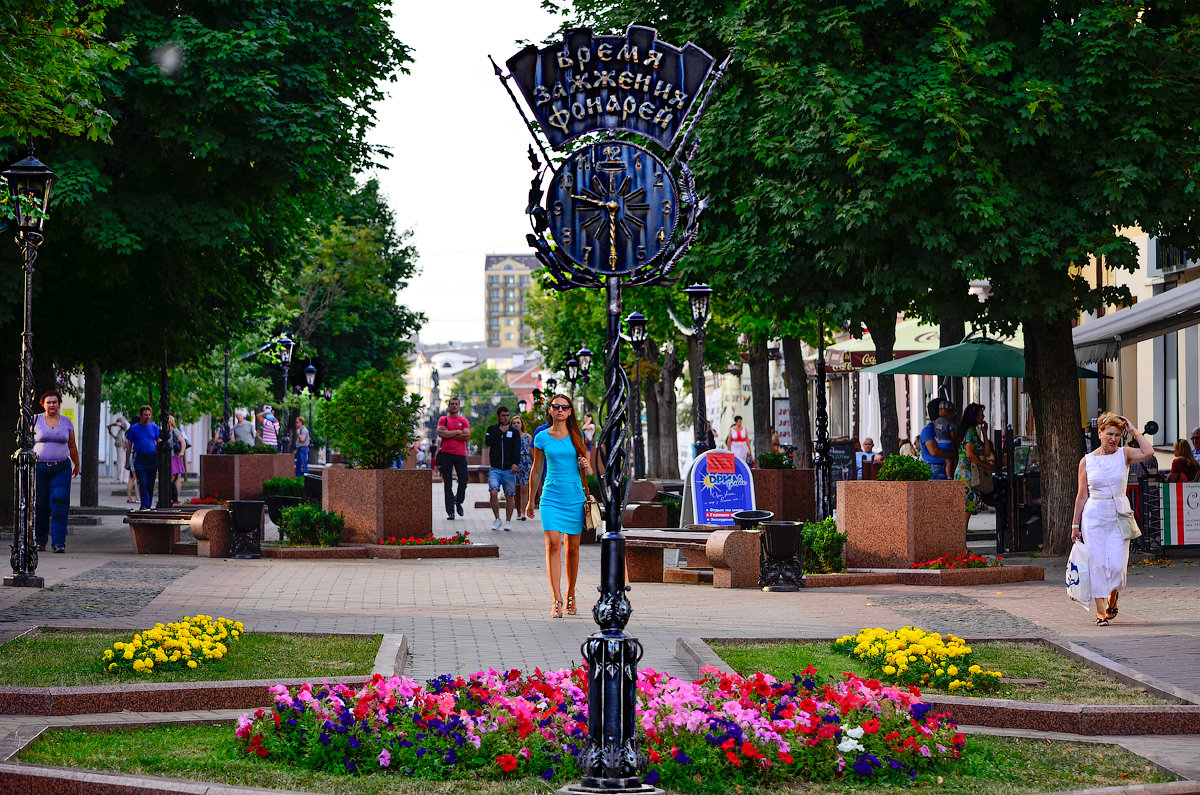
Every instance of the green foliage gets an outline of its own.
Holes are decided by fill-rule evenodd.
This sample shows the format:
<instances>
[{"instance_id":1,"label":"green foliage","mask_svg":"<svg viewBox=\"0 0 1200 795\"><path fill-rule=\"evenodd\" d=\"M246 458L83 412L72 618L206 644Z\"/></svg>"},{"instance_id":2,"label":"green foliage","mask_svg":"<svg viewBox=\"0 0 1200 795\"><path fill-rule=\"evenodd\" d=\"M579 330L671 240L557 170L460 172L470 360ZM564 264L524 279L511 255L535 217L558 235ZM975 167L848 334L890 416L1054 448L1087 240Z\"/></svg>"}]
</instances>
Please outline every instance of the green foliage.
<instances>
[{"instance_id":1,"label":"green foliage","mask_svg":"<svg viewBox=\"0 0 1200 795\"><path fill-rule=\"evenodd\" d=\"M253 455L278 454L279 452L276 448L261 444L251 445L238 440L232 440L223 446L222 453L228 455Z\"/></svg>"},{"instance_id":2,"label":"green foliage","mask_svg":"<svg viewBox=\"0 0 1200 795\"><path fill-rule=\"evenodd\" d=\"M922 460L900 455L891 455L880 466L876 475L876 479L882 481L926 481L932 479L932 471L929 465Z\"/></svg>"},{"instance_id":3,"label":"green foliage","mask_svg":"<svg viewBox=\"0 0 1200 795\"><path fill-rule=\"evenodd\" d=\"M301 504L284 508L281 514L282 522L279 528L280 534L286 538L290 544L301 546L336 546L341 543L344 526L344 519L341 513L323 511L317 505Z\"/></svg>"},{"instance_id":4,"label":"green foliage","mask_svg":"<svg viewBox=\"0 0 1200 795\"><path fill-rule=\"evenodd\" d=\"M462 398L462 414L468 418L471 424L471 434L470 443L477 446L482 450L485 437L486 427L496 421L495 409L500 405L506 406L513 415L517 410L517 398L500 373L493 368L485 367L476 367L460 373L454 381L451 388L453 395ZM530 433L540 422L527 429ZM443 391L446 396L452 393Z\"/></svg>"},{"instance_id":5,"label":"green foliage","mask_svg":"<svg viewBox=\"0 0 1200 795\"><path fill-rule=\"evenodd\" d=\"M843 572L846 568L842 555L846 539L845 534L838 531L835 520L831 517L820 521L804 523L802 528L803 566L805 573L816 574Z\"/></svg>"},{"instance_id":6,"label":"green foliage","mask_svg":"<svg viewBox=\"0 0 1200 795\"><path fill-rule=\"evenodd\" d=\"M407 394L403 380L394 374L381 372L372 369L357 374L343 383L334 394L333 400L325 406L322 414L325 431L333 446L342 452L350 463L368 469L382 469L390 467L412 443L415 437L415 426L423 414L420 396Z\"/></svg>"},{"instance_id":7,"label":"green foliage","mask_svg":"<svg viewBox=\"0 0 1200 795\"><path fill-rule=\"evenodd\" d=\"M276 477L266 481L262 485L263 496L271 496L304 497L304 477Z\"/></svg>"},{"instance_id":8,"label":"green foliage","mask_svg":"<svg viewBox=\"0 0 1200 795\"><path fill-rule=\"evenodd\" d=\"M681 526L680 522L682 506L682 499L674 496L662 498L658 503L666 507L667 513L667 527L673 528L677 528Z\"/></svg>"},{"instance_id":9,"label":"green foliage","mask_svg":"<svg viewBox=\"0 0 1200 795\"><path fill-rule=\"evenodd\" d=\"M789 470L795 468L792 456L773 451L766 451L759 454L755 462L757 468L761 469L776 470Z\"/></svg>"}]
</instances>

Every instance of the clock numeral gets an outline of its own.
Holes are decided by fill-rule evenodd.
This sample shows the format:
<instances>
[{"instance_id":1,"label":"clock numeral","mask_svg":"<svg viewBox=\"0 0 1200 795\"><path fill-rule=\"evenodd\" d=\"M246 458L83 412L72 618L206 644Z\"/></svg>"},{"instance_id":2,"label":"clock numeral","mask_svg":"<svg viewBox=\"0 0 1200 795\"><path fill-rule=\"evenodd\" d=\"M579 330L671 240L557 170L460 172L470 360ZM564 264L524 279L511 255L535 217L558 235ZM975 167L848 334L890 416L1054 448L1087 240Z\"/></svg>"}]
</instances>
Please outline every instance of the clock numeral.
<instances>
[{"instance_id":1,"label":"clock numeral","mask_svg":"<svg viewBox=\"0 0 1200 795\"><path fill-rule=\"evenodd\" d=\"M558 202L556 201L553 206L553 212L556 217L561 217L563 212L563 206L562 202Z\"/></svg>"},{"instance_id":2,"label":"clock numeral","mask_svg":"<svg viewBox=\"0 0 1200 795\"><path fill-rule=\"evenodd\" d=\"M609 178L609 194L616 194L616 175L610 173Z\"/></svg>"},{"instance_id":3,"label":"clock numeral","mask_svg":"<svg viewBox=\"0 0 1200 795\"><path fill-rule=\"evenodd\" d=\"M593 246L589 245L583 247L583 260L585 263L590 261L592 257Z\"/></svg>"},{"instance_id":4,"label":"clock numeral","mask_svg":"<svg viewBox=\"0 0 1200 795\"><path fill-rule=\"evenodd\" d=\"M560 183L563 189L570 190L574 185L574 176L572 172L568 171L561 175Z\"/></svg>"},{"instance_id":5,"label":"clock numeral","mask_svg":"<svg viewBox=\"0 0 1200 795\"><path fill-rule=\"evenodd\" d=\"M564 245L568 245L571 243L572 235L572 231L569 227L561 229L561 243Z\"/></svg>"},{"instance_id":6,"label":"clock numeral","mask_svg":"<svg viewBox=\"0 0 1200 795\"><path fill-rule=\"evenodd\" d=\"M661 244L663 244L666 238L665 233L665 228L660 228L656 236L656 240Z\"/></svg>"},{"instance_id":7,"label":"clock numeral","mask_svg":"<svg viewBox=\"0 0 1200 795\"><path fill-rule=\"evenodd\" d=\"M665 217L669 218L672 208L672 202L669 200L662 200L662 213Z\"/></svg>"},{"instance_id":8,"label":"clock numeral","mask_svg":"<svg viewBox=\"0 0 1200 795\"><path fill-rule=\"evenodd\" d=\"M643 245L638 245L635 250L635 257L640 261L644 261L646 257L646 247Z\"/></svg>"},{"instance_id":9,"label":"clock numeral","mask_svg":"<svg viewBox=\"0 0 1200 795\"><path fill-rule=\"evenodd\" d=\"M655 175L655 180L652 187L659 188L664 187L663 176L663 172L659 171L656 171L654 177Z\"/></svg>"}]
</instances>

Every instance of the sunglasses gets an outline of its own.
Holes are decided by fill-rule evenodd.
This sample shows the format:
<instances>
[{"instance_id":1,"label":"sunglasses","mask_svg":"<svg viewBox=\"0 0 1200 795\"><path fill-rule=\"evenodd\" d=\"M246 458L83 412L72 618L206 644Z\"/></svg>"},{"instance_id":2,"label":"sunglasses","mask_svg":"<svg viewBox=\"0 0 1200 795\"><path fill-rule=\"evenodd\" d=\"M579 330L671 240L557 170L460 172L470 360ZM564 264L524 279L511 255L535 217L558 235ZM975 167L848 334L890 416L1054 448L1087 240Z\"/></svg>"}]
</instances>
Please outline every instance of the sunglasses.
<instances>
[{"instance_id":1,"label":"sunglasses","mask_svg":"<svg viewBox=\"0 0 1200 795\"><path fill-rule=\"evenodd\" d=\"M550 404L549 408L552 410L560 410L565 411L570 410L570 406L566 404Z\"/></svg>"}]
</instances>

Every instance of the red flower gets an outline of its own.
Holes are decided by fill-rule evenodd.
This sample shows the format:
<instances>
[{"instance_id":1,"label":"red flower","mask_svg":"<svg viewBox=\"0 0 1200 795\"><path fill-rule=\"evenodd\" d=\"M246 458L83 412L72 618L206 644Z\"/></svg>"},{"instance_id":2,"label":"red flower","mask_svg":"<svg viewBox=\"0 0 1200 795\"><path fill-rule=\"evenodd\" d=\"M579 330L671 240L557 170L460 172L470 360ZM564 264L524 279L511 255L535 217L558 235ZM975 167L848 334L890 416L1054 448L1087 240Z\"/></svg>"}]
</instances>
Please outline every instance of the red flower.
<instances>
[{"instance_id":1,"label":"red flower","mask_svg":"<svg viewBox=\"0 0 1200 795\"><path fill-rule=\"evenodd\" d=\"M650 762L656 764L660 762L661 758L659 754L655 750L651 749L649 752L649 756Z\"/></svg>"},{"instance_id":2,"label":"red flower","mask_svg":"<svg viewBox=\"0 0 1200 795\"><path fill-rule=\"evenodd\" d=\"M727 751L725 755L728 761L735 766L741 767L741 761L733 751Z\"/></svg>"},{"instance_id":3,"label":"red flower","mask_svg":"<svg viewBox=\"0 0 1200 795\"><path fill-rule=\"evenodd\" d=\"M510 754L504 754L502 755L497 755L496 759L503 772L511 772L516 769L518 763L516 757Z\"/></svg>"},{"instance_id":4,"label":"red flower","mask_svg":"<svg viewBox=\"0 0 1200 795\"><path fill-rule=\"evenodd\" d=\"M759 759L763 757L763 753L756 748L750 741L744 741L741 747L742 754L751 759Z\"/></svg>"},{"instance_id":5,"label":"red flower","mask_svg":"<svg viewBox=\"0 0 1200 795\"><path fill-rule=\"evenodd\" d=\"M836 733L838 729L834 725L826 723L820 726L817 731L818 738L823 739L827 739L833 737Z\"/></svg>"},{"instance_id":6,"label":"red flower","mask_svg":"<svg viewBox=\"0 0 1200 795\"><path fill-rule=\"evenodd\" d=\"M734 748L736 744L732 738L728 738L725 742L721 744L720 749L728 751Z\"/></svg>"},{"instance_id":7,"label":"red flower","mask_svg":"<svg viewBox=\"0 0 1200 795\"><path fill-rule=\"evenodd\" d=\"M781 751L777 754L780 761L786 764L791 764L794 762L794 758L788 753Z\"/></svg>"},{"instance_id":8,"label":"red flower","mask_svg":"<svg viewBox=\"0 0 1200 795\"><path fill-rule=\"evenodd\" d=\"M880 722L876 719L870 719L862 724L863 730L868 734L876 734L880 729Z\"/></svg>"}]
</instances>

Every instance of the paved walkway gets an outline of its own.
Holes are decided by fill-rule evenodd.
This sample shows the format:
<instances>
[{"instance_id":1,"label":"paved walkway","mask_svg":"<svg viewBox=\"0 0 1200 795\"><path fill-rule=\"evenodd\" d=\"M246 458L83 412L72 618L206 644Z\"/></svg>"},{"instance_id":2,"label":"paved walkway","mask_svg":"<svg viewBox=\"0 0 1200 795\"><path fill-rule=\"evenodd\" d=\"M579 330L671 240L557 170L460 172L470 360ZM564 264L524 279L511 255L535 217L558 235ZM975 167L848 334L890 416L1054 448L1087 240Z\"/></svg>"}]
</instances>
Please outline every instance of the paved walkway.
<instances>
[{"instance_id":1,"label":"paved walkway","mask_svg":"<svg viewBox=\"0 0 1200 795\"><path fill-rule=\"evenodd\" d=\"M252 630L405 633L411 652L408 673L418 679L444 673L467 673L489 667L550 668L571 665L580 659L579 645L596 628L589 613L599 579L599 546L584 546L581 552L578 616L552 620L541 530L538 521L513 522L513 532L491 532L491 511L467 508L465 517L445 520L440 484L434 484L434 533L443 536L465 528L476 541L498 543L501 557L466 560L245 561L133 555L128 530L119 516L106 516L100 525L76 527L68 538L66 555L43 554L37 573L46 578L46 590L0 589L0 640L33 625L141 628L199 612L236 618ZM854 632L865 626L897 627L910 624L971 638L1044 636L1074 642L1189 691L1200 692L1200 565L1180 561L1169 567L1133 567L1119 618L1111 627L1096 627L1087 610L1065 598L1061 560L1037 559L1048 568L1046 582L987 587L939 588L896 586L804 590L796 594L717 590L706 585L636 584L630 594L634 611L628 630L646 646L643 666L685 675L674 655L677 637L827 637ZM1168 746L1179 771L1200 780L1200 742L1192 737L1149 742L1160 756ZM102 480L102 503L126 508L115 481ZM467 506L488 496L484 484L469 486Z\"/></svg>"}]
</instances>

